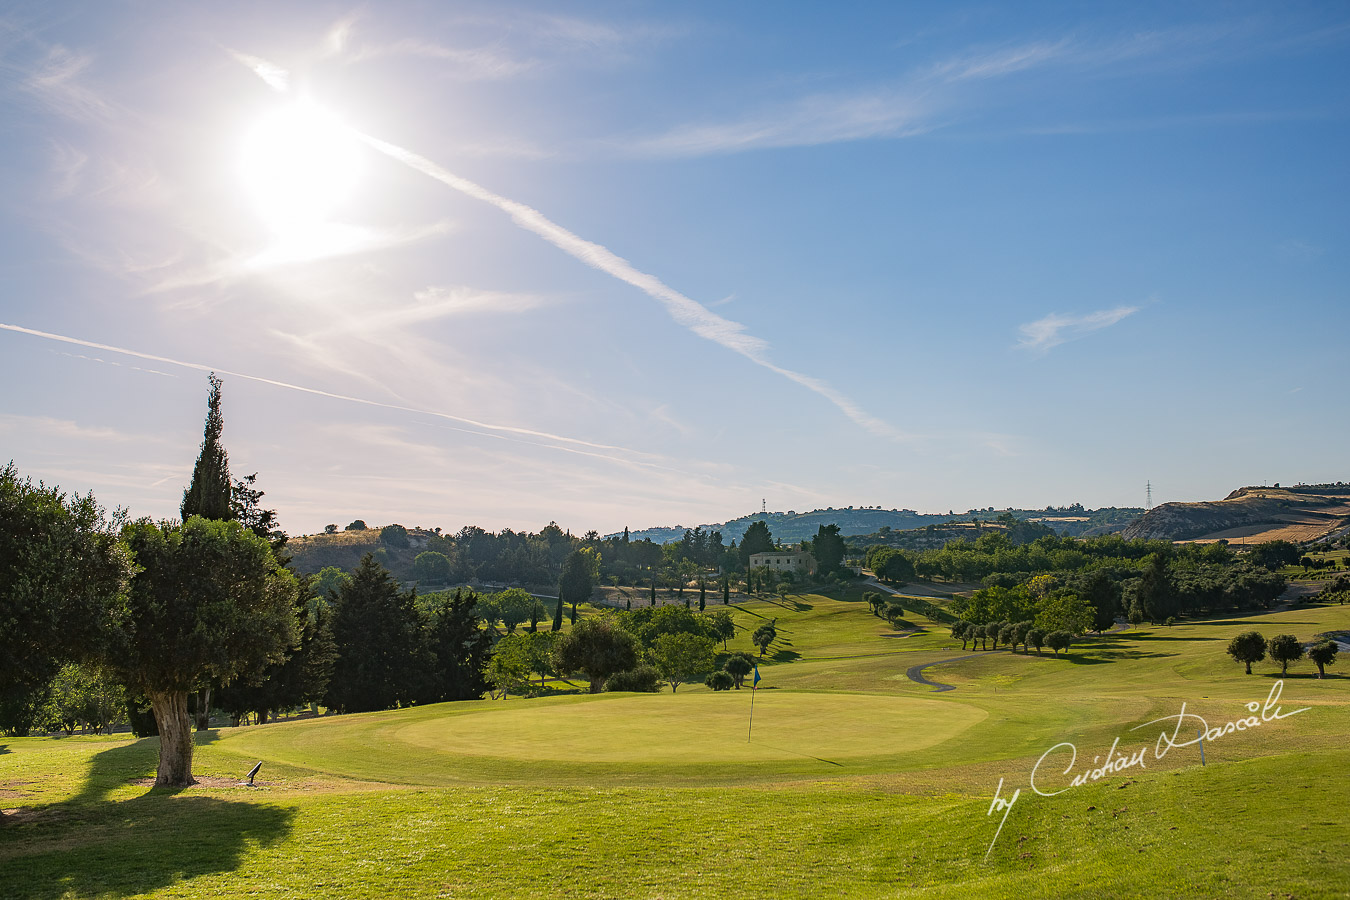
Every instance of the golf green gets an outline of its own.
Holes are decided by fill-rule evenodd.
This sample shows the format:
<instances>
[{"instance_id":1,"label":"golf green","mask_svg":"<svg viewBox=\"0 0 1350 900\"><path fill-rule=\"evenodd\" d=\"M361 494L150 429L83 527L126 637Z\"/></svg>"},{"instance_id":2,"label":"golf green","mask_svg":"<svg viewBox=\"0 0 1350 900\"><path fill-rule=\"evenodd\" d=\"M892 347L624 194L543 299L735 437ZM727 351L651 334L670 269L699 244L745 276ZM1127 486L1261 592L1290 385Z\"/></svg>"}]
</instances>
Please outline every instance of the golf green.
<instances>
[{"instance_id":1,"label":"golf green","mask_svg":"<svg viewBox=\"0 0 1350 900\"><path fill-rule=\"evenodd\" d=\"M786 759L802 755L833 758L888 755L921 749L943 742L981 721L987 714L973 707L919 699L865 695L762 691L755 697L753 729L750 718L751 697L748 692L644 695L601 695L592 702L549 706L520 703L473 714L424 720L395 730L396 739L456 756L489 754L507 758L560 761L709 763Z\"/></svg>"}]
</instances>

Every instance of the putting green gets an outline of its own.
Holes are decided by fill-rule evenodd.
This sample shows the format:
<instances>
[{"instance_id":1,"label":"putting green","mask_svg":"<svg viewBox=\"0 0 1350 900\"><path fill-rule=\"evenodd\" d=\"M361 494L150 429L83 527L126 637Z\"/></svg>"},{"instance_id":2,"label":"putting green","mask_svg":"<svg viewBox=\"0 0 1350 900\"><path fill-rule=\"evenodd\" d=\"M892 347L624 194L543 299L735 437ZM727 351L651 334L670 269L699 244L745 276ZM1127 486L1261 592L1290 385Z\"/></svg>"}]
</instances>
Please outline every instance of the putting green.
<instances>
[{"instance_id":1,"label":"putting green","mask_svg":"<svg viewBox=\"0 0 1350 900\"><path fill-rule=\"evenodd\" d=\"M774 691L761 691L755 699L753 730L749 730L750 693L716 693L602 696L592 702L561 705L511 704L495 710L411 723L393 733L397 740L452 755L489 755L500 758L547 761L711 763L797 758L804 755L831 759L898 754L923 749L949 739L985 718L986 712L960 704L902 697Z\"/></svg>"},{"instance_id":2,"label":"putting green","mask_svg":"<svg viewBox=\"0 0 1350 900\"><path fill-rule=\"evenodd\" d=\"M234 730L220 742L233 753L371 780L433 785L466 780L525 781L556 779L625 781L659 772L671 779L743 779L826 772L855 760L876 771L893 767L897 758L951 740L987 718L988 712L966 704L901 696L761 690L755 699L753 734L747 742L750 692L571 696L527 700L467 702Z\"/></svg>"}]
</instances>

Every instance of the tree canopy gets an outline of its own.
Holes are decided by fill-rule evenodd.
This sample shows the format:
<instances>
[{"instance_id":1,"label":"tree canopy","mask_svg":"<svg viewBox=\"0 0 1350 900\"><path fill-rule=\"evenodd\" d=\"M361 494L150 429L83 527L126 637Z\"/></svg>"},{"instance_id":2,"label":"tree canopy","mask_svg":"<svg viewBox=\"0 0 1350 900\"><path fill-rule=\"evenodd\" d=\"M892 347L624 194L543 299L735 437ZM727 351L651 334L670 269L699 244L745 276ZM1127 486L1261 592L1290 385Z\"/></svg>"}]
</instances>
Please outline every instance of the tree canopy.
<instances>
[{"instance_id":1,"label":"tree canopy","mask_svg":"<svg viewBox=\"0 0 1350 900\"><path fill-rule=\"evenodd\" d=\"M638 661L638 646L634 637L607 618L586 618L577 622L570 631L559 636L554 649L554 665L560 673L582 673L590 681L590 693L600 693L606 679L615 674L634 668Z\"/></svg>"},{"instance_id":2,"label":"tree canopy","mask_svg":"<svg viewBox=\"0 0 1350 900\"><path fill-rule=\"evenodd\" d=\"M149 698L162 742L156 784L179 786L195 783L191 773L192 744L186 694L210 681L225 683L259 674L267 664L282 662L299 635L295 611L299 592L295 576L278 564L268 543L234 521L211 521L195 515L182 524L140 520L125 527L124 539L135 556L138 571L131 579L124 603L101 648L102 661L130 688Z\"/></svg>"},{"instance_id":3,"label":"tree canopy","mask_svg":"<svg viewBox=\"0 0 1350 900\"><path fill-rule=\"evenodd\" d=\"M0 716L3 726L26 731L27 697L53 676L62 660L84 656L99 643L115 602L124 590L132 569L131 556L92 495L66 497L59 489L21 479L12 462L0 470L0 635Z\"/></svg>"}]
</instances>

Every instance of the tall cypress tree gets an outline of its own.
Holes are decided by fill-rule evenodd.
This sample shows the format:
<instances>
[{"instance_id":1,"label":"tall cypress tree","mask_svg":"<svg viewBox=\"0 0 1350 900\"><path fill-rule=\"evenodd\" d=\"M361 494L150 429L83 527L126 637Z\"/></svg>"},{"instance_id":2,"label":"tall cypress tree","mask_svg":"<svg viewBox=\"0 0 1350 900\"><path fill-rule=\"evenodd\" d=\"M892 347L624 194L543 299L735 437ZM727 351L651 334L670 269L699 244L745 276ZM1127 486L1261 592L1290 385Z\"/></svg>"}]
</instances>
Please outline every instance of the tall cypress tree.
<instances>
[{"instance_id":1,"label":"tall cypress tree","mask_svg":"<svg viewBox=\"0 0 1350 900\"><path fill-rule=\"evenodd\" d=\"M221 380L212 372L209 377L211 388L208 400L208 412L205 422L204 437L189 486L184 493L181 508L181 517L184 522L194 514L211 520L231 520L235 517L231 505L232 483L228 466L228 456L220 441L223 428L223 419L220 408L221 400Z\"/></svg>"}]
</instances>

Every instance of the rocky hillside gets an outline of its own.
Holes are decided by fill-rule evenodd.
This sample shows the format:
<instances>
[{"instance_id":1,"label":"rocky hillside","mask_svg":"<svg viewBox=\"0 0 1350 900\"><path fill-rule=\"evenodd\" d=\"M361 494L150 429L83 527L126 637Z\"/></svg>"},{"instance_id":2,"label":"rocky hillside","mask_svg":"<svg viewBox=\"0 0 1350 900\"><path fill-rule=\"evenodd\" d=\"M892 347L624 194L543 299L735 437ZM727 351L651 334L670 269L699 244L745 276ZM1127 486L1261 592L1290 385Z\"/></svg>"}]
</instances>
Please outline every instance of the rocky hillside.
<instances>
[{"instance_id":1,"label":"rocky hillside","mask_svg":"<svg viewBox=\"0 0 1350 900\"><path fill-rule=\"evenodd\" d=\"M1223 539L1251 542L1281 539L1295 541L1313 540L1336 532L1350 524L1350 485L1338 484L1287 488L1258 486L1239 488L1222 500L1187 503L1165 503L1153 509L1121 531L1124 538L1213 541Z\"/></svg>"}]
</instances>

